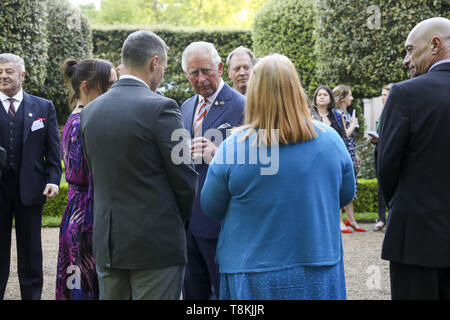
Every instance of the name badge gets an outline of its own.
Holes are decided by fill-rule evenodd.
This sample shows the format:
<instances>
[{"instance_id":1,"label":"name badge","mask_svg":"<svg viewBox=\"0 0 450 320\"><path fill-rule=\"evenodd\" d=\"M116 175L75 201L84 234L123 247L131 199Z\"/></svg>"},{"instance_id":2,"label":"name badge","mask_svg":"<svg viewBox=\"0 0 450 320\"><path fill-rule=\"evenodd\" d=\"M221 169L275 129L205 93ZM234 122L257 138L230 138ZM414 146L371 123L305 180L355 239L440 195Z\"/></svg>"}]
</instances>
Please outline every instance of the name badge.
<instances>
[{"instance_id":1,"label":"name badge","mask_svg":"<svg viewBox=\"0 0 450 320\"><path fill-rule=\"evenodd\" d=\"M31 131L35 131L44 127L44 125L42 119L38 119L40 120L35 120L32 125L31 130Z\"/></svg>"}]
</instances>

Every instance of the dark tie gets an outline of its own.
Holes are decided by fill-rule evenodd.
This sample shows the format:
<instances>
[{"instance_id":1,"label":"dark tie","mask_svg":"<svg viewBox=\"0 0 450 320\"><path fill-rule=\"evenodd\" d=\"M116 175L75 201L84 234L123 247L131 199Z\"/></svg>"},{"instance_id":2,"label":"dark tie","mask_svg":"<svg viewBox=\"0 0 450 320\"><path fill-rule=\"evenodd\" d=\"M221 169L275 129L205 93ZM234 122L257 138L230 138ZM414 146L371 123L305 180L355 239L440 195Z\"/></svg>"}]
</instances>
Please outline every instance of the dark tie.
<instances>
[{"instance_id":1,"label":"dark tie","mask_svg":"<svg viewBox=\"0 0 450 320\"><path fill-rule=\"evenodd\" d=\"M6 100L8 100L10 105L9 106L8 112L11 117L14 118L15 118L15 111L14 104L13 104L15 100L14 98L9 98Z\"/></svg>"}]
</instances>

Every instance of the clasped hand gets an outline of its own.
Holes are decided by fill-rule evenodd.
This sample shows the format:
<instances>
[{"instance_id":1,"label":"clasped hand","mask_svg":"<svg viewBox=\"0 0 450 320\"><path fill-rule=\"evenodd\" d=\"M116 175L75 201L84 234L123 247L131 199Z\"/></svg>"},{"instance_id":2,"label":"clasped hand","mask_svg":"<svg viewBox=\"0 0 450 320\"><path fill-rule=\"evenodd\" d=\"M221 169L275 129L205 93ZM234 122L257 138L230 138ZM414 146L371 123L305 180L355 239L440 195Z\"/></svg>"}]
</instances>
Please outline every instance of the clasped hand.
<instances>
[{"instance_id":1,"label":"clasped hand","mask_svg":"<svg viewBox=\"0 0 450 320\"><path fill-rule=\"evenodd\" d=\"M198 137L192 140L192 144L190 148L191 153L194 163L198 163L195 161L203 158L203 161L208 164L211 162L217 150L217 146L210 140L207 139L203 137Z\"/></svg>"}]
</instances>

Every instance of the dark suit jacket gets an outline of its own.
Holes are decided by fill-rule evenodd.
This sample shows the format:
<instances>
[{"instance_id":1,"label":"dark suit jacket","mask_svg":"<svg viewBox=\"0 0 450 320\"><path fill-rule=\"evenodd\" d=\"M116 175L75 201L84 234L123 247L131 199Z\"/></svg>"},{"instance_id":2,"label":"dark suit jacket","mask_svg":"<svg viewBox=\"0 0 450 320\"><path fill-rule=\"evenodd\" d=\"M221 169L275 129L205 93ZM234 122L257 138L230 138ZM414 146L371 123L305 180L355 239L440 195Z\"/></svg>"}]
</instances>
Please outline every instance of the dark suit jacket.
<instances>
[{"instance_id":1,"label":"dark suit jacket","mask_svg":"<svg viewBox=\"0 0 450 320\"><path fill-rule=\"evenodd\" d=\"M426 74L397 84L392 87L381 118L378 158L378 176L384 196L391 209L382 252L383 259L406 264L433 267L450 267L450 208L449 204L450 184L450 62L436 66Z\"/></svg>"},{"instance_id":2,"label":"dark suit jacket","mask_svg":"<svg viewBox=\"0 0 450 320\"><path fill-rule=\"evenodd\" d=\"M0 176L1 174L1 170L5 167L6 163L7 154L5 149L2 147L0 147ZM1 145L1 140L0 143Z\"/></svg>"},{"instance_id":3,"label":"dark suit jacket","mask_svg":"<svg viewBox=\"0 0 450 320\"><path fill-rule=\"evenodd\" d=\"M202 124L202 135L209 129L215 129L221 127L222 141L226 139L226 130L241 125L244 119L245 97L224 83L223 87L207 114ZM220 231L220 223L211 219L203 212L200 202L200 196L209 166L205 163L200 164L196 164L195 168L199 175L196 199L192 216L189 221L189 227L195 236L202 238L217 239ZM198 93L182 104L181 109L185 128L189 131L192 138L193 134L193 128L192 130L195 109L198 103ZM213 141L219 146L220 141ZM229 126L227 129L227 123Z\"/></svg>"},{"instance_id":4,"label":"dark suit jacket","mask_svg":"<svg viewBox=\"0 0 450 320\"><path fill-rule=\"evenodd\" d=\"M93 177L94 191L94 221L93 244L95 262L100 266L121 269L152 269L185 264L187 260L184 224L191 214L194 201L197 175L192 164L175 165L171 159L172 148L180 142L171 140L171 134L175 129L184 128L177 103L153 92L141 82L133 79L119 79L109 91L84 107L81 113L81 131L86 158Z\"/></svg>"},{"instance_id":5,"label":"dark suit jacket","mask_svg":"<svg viewBox=\"0 0 450 320\"><path fill-rule=\"evenodd\" d=\"M47 183L51 183L59 186L62 172L61 163L61 148L59 130L54 106L51 101L38 97L23 92L24 123L23 136L23 145L21 166L20 173L20 193L23 204L27 206L42 205L45 201L45 196L43 196L43 192ZM38 118L45 119L43 128L31 132L32 123Z\"/></svg>"}]
</instances>

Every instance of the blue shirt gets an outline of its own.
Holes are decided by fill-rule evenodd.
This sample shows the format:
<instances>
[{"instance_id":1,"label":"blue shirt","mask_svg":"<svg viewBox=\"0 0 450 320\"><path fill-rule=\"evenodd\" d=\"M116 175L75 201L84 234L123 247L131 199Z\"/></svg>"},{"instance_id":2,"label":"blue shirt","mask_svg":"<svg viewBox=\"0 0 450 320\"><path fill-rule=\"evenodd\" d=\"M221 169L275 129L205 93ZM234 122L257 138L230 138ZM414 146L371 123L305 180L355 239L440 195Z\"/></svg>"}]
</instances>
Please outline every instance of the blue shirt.
<instances>
[{"instance_id":1,"label":"blue shirt","mask_svg":"<svg viewBox=\"0 0 450 320\"><path fill-rule=\"evenodd\" d=\"M213 219L222 221L222 228L219 237L216 257L221 273L257 272L278 270L299 265L312 266L334 265L340 261L343 255L339 209L352 200L355 190L355 181L352 161L342 140L335 130L314 120L318 137L307 142L268 148L266 157L263 149L252 145L255 134L244 141L239 141L246 131L233 134L222 143L209 167L205 183L201 193L201 202L204 212ZM261 169L267 169L263 175Z\"/></svg>"}]
</instances>

